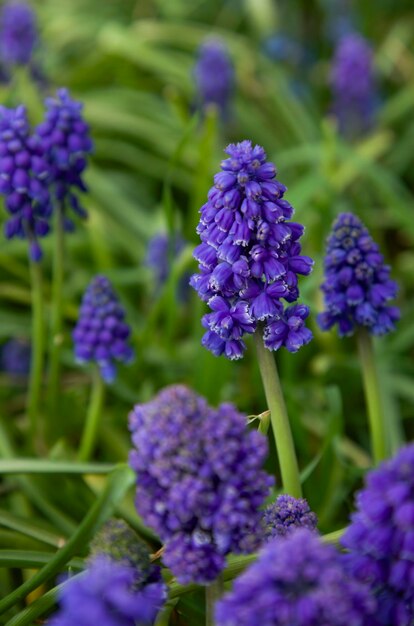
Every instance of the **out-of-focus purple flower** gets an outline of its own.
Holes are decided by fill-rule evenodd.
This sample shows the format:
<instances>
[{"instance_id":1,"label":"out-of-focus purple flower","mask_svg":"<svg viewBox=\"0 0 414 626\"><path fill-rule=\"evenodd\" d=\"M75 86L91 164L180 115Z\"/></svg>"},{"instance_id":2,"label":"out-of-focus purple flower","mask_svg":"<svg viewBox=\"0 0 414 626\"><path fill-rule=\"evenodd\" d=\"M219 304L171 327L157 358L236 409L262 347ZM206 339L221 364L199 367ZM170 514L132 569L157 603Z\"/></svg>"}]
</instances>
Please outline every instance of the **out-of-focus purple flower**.
<instances>
[{"instance_id":1,"label":"out-of-focus purple flower","mask_svg":"<svg viewBox=\"0 0 414 626\"><path fill-rule=\"evenodd\" d=\"M52 206L48 186L50 175L50 168L41 146L37 145L30 133L26 110L22 105L12 110L0 105L0 192L5 198L5 207L11 216L5 224L5 236L9 239L16 237L29 239L30 258L34 261L39 261L43 254L37 239L49 233L49 221L52 211Z\"/></svg>"},{"instance_id":2,"label":"out-of-focus purple flower","mask_svg":"<svg viewBox=\"0 0 414 626\"><path fill-rule=\"evenodd\" d=\"M265 508L263 515L263 522L265 529L265 537L267 541L275 537L280 537L289 534L299 527L311 530L316 530L317 522L317 518L316 513L312 512L307 501L302 498L298 499L286 494L283 494L278 496L275 502Z\"/></svg>"},{"instance_id":3,"label":"out-of-focus purple flower","mask_svg":"<svg viewBox=\"0 0 414 626\"><path fill-rule=\"evenodd\" d=\"M125 363L129 363L133 359L134 353L128 342L130 334L130 328L125 319L125 312L110 282L106 277L98 275L92 279L83 297L78 321L73 333L76 360L80 363L95 362L99 365L102 378L108 383L114 382L116 374L116 361Z\"/></svg>"},{"instance_id":4,"label":"out-of-focus purple flower","mask_svg":"<svg viewBox=\"0 0 414 626\"><path fill-rule=\"evenodd\" d=\"M25 2L13 0L5 3L1 10L0 17L0 57L5 65L26 65L30 62L33 50L37 42L37 30L36 17L34 12L30 5Z\"/></svg>"},{"instance_id":5,"label":"out-of-focus purple flower","mask_svg":"<svg viewBox=\"0 0 414 626\"><path fill-rule=\"evenodd\" d=\"M103 626L150 626L154 623L155 617L165 601L165 590L163 582L141 586L134 568L102 555L95 558L89 565L86 571L70 580L62 588L60 599L60 608L50 621L49 626L89 626L94 623Z\"/></svg>"},{"instance_id":6,"label":"out-of-focus purple flower","mask_svg":"<svg viewBox=\"0 0 414 626\"><path fill-rule=\"evenodd\" d=\"M323 331L337 324L339 336L352 335L356 327L365 327L374 335L382 335L394 330L396 321L400 318L399 308L389 305L390 300L394 299L398 288L396 283L390 279L390 267L386 265L377 245L373 240L366 228L357 216L351 213L342 213L337 217L327 242L327 252L324 263L325 279L321 288L324 293L325 311L318 316L318 322Z\"/></svg>"},{"instance_id":7,"label":"out-of-focus purple flower","mask_svg":"<svg viewBox=\"0 0 414 626\"><path fill-rule=\"evenodd\" d=\"M197 91L197 100L198 106L202 109L211 104L216 105L223 117L227 115L230 99L234 89L235 78L234 69L227 48L223 42L218 39L209 39L200 46L198 53L198 57L194 69L194 75Z\"/></svg>"},{"instance_id":8,"label":"out-of-focus purple flower","mask_svg":"<svg viewBox=\"0 0 414 626\"><path fill-rule=\"evenodd\" d=\"M377 94L372 51L367 41L360 35L356 33L350 33L343 36L337 46L332 66L330 79L333 93L333 111L338 120L340 130L342 134L353 137L362 132L369 130L373 123L377 98Z\"/></svg>"},{"instance_id":9,"label":"out-of-focus purple flower","mask_svg":"<svg viewBox=\"0 0 414 626\"><path fill-rule=\"evenodd\" d=\"M365 487L358 493L356 498L357 510L352 516L351 523L341 540L342 545L349 551L345 558L353 575L370 586L372 595L376 597L379 605L378 616L378 623L384 626L411 626L414 622L414 444L410 444L400 450L394 458L384 462L377 468L367 474Z\"/></svg>"},{"instance_id":10,"label":"out-of-focus purple flower","mask_svg":"<svg viewBox=\"0 0 414 626\"><path fill-rule=\"evenodd\" d=\"M193 253L199 264L199 273L192 276L190 283L201 299L207 302L212 312L204 316L202 322L207 331L202 340L203 345L216 355L224 354L229 359L242 358L245 348L242 336L255 332L259 322L263 327L265 345L270 350L276 350L283 346L293 353L312 339L312 333L303 326L310 310L305 306L284 307L282 300L291 303L299 299L298 274L308 275L314 266L311 258L302 255L299 240L305 230L301 224L289 221L293 214L293 208L283 197L287 188L275 179L276 167L266 160L266 154L260 146L253 146L249 140L230 145L225 149L229 157L221 162L222 171L215 176L215 184L208 193L208 202L200 209L201 217L197 230L202 241Z\"/></svg>"},{"instance_id":11,"label":"out-of-focus purple flower","mask_svg":"<svg viewBox=\"0 0 414 626\"><path fill-rule=\"evenodd\" d=\"M1 370L12 376L21 377L27 377L30 370L31 348L30 341L23 339L19 339L13 338L6 342L2 347L0 351L0 358Z\"/></svg>"},{"instance_id":12,"label":"out-of-focus purple flower","mask_svg":"<svg viewBox=\"0 0 414 626\"><path fill-rule=\"evenodd\" d=\"M62 88L57 91L56 96L45 99L46 110L45 119L35 130L35 138L42 151L47 157L50 166L52 189L59 208L65 211L65 226L67 230L72 230L74 226L73 222L66 214L66 209L70 208L79 216L83 218L87 216L86 210L81 206L76 192L79 190L85 192L87 189L82 179L82 175L87 165L87 159L93 148L89 126L84 120L82 113L83 104L72 99L67 89Z\"/></svg>"},{"instance_id":13,"label":"out-of-focus purple flower","mask_svg":"<svg viewBox=\"0 0 414 626\"><path fill-rule=\"evenodd\" d=\"M292 65L298 65L301 61L303 54L302 48L299 42L291 36L286 33L278 32L267 37L263 44L263 48L266 55L272 60L280 62L286 62Z\"/></svg>"},{"instance_id":14,"label":"out-of-focus purple flower","mask_svg":"<svg viewBox=\"0 0 414 626\"><path fill-rule=\"evenodd\" d=\"M170 274L172 265L177 257L179 257L186 245L184 238L178 233L172 236L165 233L158 233L149 241L145 261L146 266L150 268L155 278L155 288L158 292L163 286L167 280ZM178 293L180 300L185 301L188 294L189 288L188 284L189 280L189 276L186 272L181 278L178 284Z\"/></svg>"},{"instance_id":15,"label":"out-of-focus purple flower","mask_svg":"<svg viewBox=\"0 0 414 626\"><path fill-rule=\"evenodd\" d=\"M247 430L245 417L230 404L223 404L216 409L210 408L204 399L182 385L165 389L149 403L136 406L130 416L130 428L135 449L130 454L130 464L137 474L136 508L146 524L157 532L165 545L164 561L181 583L195 582L205 584L213 581L225 566L225 556L230 553L252 552L259 546L261 538L261 507L273 481L261 468L267 453L266 440L259 432Z\"/></svg>"},{"instance_id":16,"label":"out-of-focus purple flower","mask_svg":"<svg viewBox=\"0 0 414 626\"><path fill-rule=\"evenodd\" d=\"M216 610L216 626L252 626L252 624L262 624L268 626L350 626L366 626L375 624L376 603L366 586L348 577L342 564L339 553L331 546L324 544L316 534L306 529L297 529L282 539L276 538L265 545L260 553L257 561L235 580L232 590L218 602Z\"/></svg>"}]
</instances>

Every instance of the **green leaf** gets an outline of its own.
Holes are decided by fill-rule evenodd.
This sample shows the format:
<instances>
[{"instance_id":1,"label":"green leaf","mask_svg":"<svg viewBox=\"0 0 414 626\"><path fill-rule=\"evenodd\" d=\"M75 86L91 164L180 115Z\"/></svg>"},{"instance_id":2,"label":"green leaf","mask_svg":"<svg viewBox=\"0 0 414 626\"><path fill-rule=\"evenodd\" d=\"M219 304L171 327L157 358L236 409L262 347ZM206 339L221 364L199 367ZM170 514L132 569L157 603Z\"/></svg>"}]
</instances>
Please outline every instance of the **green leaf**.
<instances>
[{"instance_id":1,"label":"green leaf","mask_svg":"<svg viewBox=\"0 0 414 626\"><path fill-rule=\"evenodd\" d=\"M116 465L108 463L83 463L75 461L63 461L42 459L20 458L0 459L0 474L82 474L108 474L115 469Z\"/></svg>"}]
</instances>

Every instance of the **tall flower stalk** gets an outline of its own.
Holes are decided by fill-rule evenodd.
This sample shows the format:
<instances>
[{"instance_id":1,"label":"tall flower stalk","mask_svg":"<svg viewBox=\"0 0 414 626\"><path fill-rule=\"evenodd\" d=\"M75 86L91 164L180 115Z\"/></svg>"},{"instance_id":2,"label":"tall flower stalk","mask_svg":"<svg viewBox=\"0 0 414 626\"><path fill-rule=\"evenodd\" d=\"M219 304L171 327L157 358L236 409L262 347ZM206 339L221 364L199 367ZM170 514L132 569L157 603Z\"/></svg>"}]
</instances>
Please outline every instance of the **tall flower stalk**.
<instances>
[{"instance_id":1,"label":"tall flower stalk","mask_svg":"<svg viewBox=\"0 0 414 626\"><path fill-rule=\"evenodd\" d=\"M288 416L275 363L270 352L283 347L294 353L311 340L313 334L304 326L310 310L305 305L293 304L299 297L298 274L308 275L312 270L313 262L310 258L302 255L299 241L305 229L301 224L290 221L294 212L292 207L284 198L286 187L276 179L276 167L266 160L266 154L261 146L253 146L249 140L227 146L228 158L221 162L222 171L216 175L206 203L200 210L201 216L197 230L202 241L193 253L199 264L199 272L192 277L190 282L202 300L206 301L211 311L203 317L202 322L207 331L202 340L203 345L217 356L223 354L231 360L241 359L246 348L243 338L245 334L254 334L259 363L276 443L284 486L292 496L300 497L301 493L299 473Z\"/></svg>"}]
</instances>

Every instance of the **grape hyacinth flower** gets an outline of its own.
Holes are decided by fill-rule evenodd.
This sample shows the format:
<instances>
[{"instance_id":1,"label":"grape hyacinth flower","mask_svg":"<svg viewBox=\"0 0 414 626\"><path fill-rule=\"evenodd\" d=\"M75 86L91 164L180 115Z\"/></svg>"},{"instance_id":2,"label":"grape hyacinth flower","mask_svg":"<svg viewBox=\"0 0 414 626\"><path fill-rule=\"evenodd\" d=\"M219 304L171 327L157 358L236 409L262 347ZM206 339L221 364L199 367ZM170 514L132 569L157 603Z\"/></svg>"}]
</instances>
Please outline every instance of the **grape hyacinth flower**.
<instances>
[{"instance_id":1,"label":"grape hyacinth flower","mask_svg":"<svg viewBox=\"0 0 414 626\"><path fill-rule=\"evenodd\" d=\"M42 258L42 251L38 242L38 238L46 236L49 231L49 221L52 211L52 206L48 186L50 175L49 166L41 147L37 145L30 133L29 124L25 107L20 106L15 109L9 109L0 105L0 192L5 198L5 207L11 216L5 224L5 235L8 240L15 237L29 239L29 252L31 260L37 262Z\"/></svg>"},{"instance_id":2,"label":"grape hyacinth flower","mask_svg":"<svg viewBox=\"0 0 414 626\"><path fill-rule=\"evenodd\" d=\"M125 312L116 295L109 280L104 276L98 275L92 279L83 297L78 322L73 333L73 338L75 346L75 355L78 362L83 363L93 361L98 364L102 378L106 383L111 383L115 380L116 372L115 361L129 363L133 358L133 351L128 342L130 328L125 321Z\"/></svg>"},{"instance_id":3,"label":"grape hyacinth flower","mask_svg":"<svg viewBox=\"0 0 414 626\"><path fill-rule=\"evenodd\" d=\"M394 458L385 462L367 474L364 488L357 494L356 501L357 511L352 516L350 525L341 539L341 544L349 551L344 557L353 575L368 584L379 605L378 616L378 623L384 626L409 626L414 623L414 443L399 450Z\"/></svg>"},{"instance_id":4,"label":"grape hyacinth flower","mask_svg":"<svg viewBox=\"0 0 414 626\"><path fill-rule=\"evenodd\" d=\"M149 403L136 406L130 416L130 426L134 448L130 456L130 464L137 474L136 506L145 523L157 533L165 546L163 561L182 584L196 582L202 584L211 583L225 567L225 556L231 552L246 553L254 551L260 544L260 509L274 480L261 469L267 453L266 439L259 432L247 430L245 417L230 404L222 404L216 409L210 408L205 400L184 386L173 386L165 389Z\"/></svg>"},{"instance_id":5,"label":"grape hyacinth flower","mask_svg":"<svg viewBox=\"0 0 414 626\"><path fill-rule=\"evenodd\" d=\"M84 120L82 113L83 104L72 99L67 89L62 88L57 91L56 96L45 99L46 112L45 119L35 130L35 137L43 152L47 157L50 165L53 194L57 201L58 206L63 212L69 206L75 214L84 219L87 215L86 210L81 206L76 191L88 191L82 179L82 175L87 165L87 159L93 148L89 126ZM65 215L64 225L66 230L72 230L74 226L73 221Z\"/></svg>"},{"instance_id":6,"label":"grape hyacinth flower","mask_svg":"<svg viewBox=\"0 0 414 626\"><path fill-rule=\"evenodd\" d=\"M222 171L215 176L215 183L209 192L207 203L200 209L201 217L197 230L202 241L193 253L199 264L199 273L192 276L190 283L201 299L207 302L212 312L204 316L202 322L207 331L202 340L203 345L217 356L223 354L230 359L241 359L245 350L243 336L254 332L259 325L263 325L263 337L266 348L276 350L283 346L293 353L312 339L312 333L304 324L310 310L304 305L283 306L282 299L291 304L299 298L297 274L309 275L314 262L308 257L302 255L299 240L305 230L301 224L289 221L293 214L293 208L283 197L287 188L275 179L276 167L266 160L265 151L259 145L254 147L249 140L236 144L231 144L225 149L229 157L221 162Z\"/></svg>"},{"instance_id":7,"label":"grape hyacinth flower","mask_svg":"<svg viewBox=\"0 0 414 626\"><path fill-rule=\"evenodd\" d=\"M200 46L198 53L198 58L194 68L194 75L197 91L197 99L199 107L202 109L209 105L216 105L223 118L227 115L230 99L234 89L235 78L234 69L227 49L224 43L218 39L209 39Z\"/></svg>"},{"instance_id":8,"label":"grape hyacinth flower","mask_svg":"<svg viewBox=\"0 0 414 626\"><path fill-rule=\"evenodd\" d=\"M31 346L29 340L12 338L3 345L0 351L0 369L11 376L19 378L26 378L30 372Z\"/></svg>"},{"instance_id":9,"label":"grape hyacinth flower","mask_svg":"<svg viewBox=\"0 0 414 626\"><path fill-rule=\"evenodd\" d=\"M332 326L337 325L339 336L352 335L357 327L365 327L372 335L382 335L394 330L396 321L400 318L399 308L388 304L397 294L397 284L389 278L391 268L386 265L377 245L373 240L367 229L356 215L349 213L342 213L337 217L327 242L327 252L324 263L325 271L325 279L321 288L324 293L325 311L317 317L321 330L329 330Z\"/></svg>"},{"instance_id":10,"label":"grape hyacinth flower","mask_svg":"<svg viewBox=\"0 0 414 626\"><path fill-rule=\"evenodd\" d=\"M376 603L366 586L348 577L341 562L340 555L333 547L323 543L318 536L306 529L297 529L282 539L276 538L264 546L255 562L235 580L232 590L218 602L216 610L216 626L250 626L254 624L262 624L268 626L290 626L294 625L307 626L367 626L374 623Z\"/></svg>"},{"instance_id":11,"label":"grape hyacinth flower","mask_svg":"<svg viewBox=\"0 0 414 626\"><path fill-rule=\"evenodd\" d=\"M25 2L23 2L13 0L5 3L1 10L0 19L0 58L6 66L19 65L28 65L31 59L34 48L37 42L37 30L36 17L30 5Z\"/></svg>"},{"instance_id":12,"label":"grape hyacinth flower","mask_svg":"<svg viewBox=\"0 0 414 626\"><path fill-rule=\"evenodd\" d=\"M283 537L300 527L301 528L306 528L310 530L316 530L317 522L317 518L316 513L312 512L307 501L303 498L295 498L286 494L282 494L277 497L276 501L265 508L263 512L263 522L265 529L265 539L268 541L276 537Z\"/></svg>"},{"instance_id":13,"label":"grape hyacinth flower","mask_svg":"<svg viewBox=\"0 0 414 626\"><path fill-rule=\"evenodd\" d=\"M368 42L360 35L354 32L343 36L338 43L333 61L330 78L333 94L333 111L338 120L341 133L352 137L370 129L373 123L377 98L377 94L374 71L372 50Z\"/></svg>"},{"instance_id":14,"label":"grape hyacinth flower","mask_svg":"<svg viewBox=\"0 0 414 626\"><path fill-rule=\"evenodd\" d=\"M145 259L145 264L153 273L155 280L155 288L157 292L163 287L169 277L173 261L180 256L186 245L184 238L178 232L171 236L166 233L159 233L152 237L149 242ZM181 301L185 301L189 290L188 281L189 283L189 276L186 272L181 278L178 285L178 295Z\"/></svg>"},{"instance_id":15,"label":"grape hyacinth flower","mask_svg":"<svg viewBox=\"0 0 414 626\"><path fill-rule=\"evenodd\" d=\"M102 555L96 557L89 565L85 572L68 581L62 588L60 596L60 608L49 622L49 626L89 626L93 623L97 623L101 626L151 626L154 622L155 618L165 599L165 592L161 583L144 586L140 586L139 577L133 567L113 560L106 556Z\"/></svg>"}]
</instances>

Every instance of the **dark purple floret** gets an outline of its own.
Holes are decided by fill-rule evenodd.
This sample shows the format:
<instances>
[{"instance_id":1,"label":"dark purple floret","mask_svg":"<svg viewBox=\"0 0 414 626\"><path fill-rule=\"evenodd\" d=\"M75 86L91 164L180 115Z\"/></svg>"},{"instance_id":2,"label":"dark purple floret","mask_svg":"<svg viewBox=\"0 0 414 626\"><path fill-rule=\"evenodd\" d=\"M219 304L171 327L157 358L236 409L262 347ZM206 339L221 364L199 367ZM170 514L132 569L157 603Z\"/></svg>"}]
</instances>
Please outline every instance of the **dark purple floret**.
<instances>
[{"instance_id":1,"label":"dark purple floret","mask_svg":"<svg viewBox=\"0 0 414 626\"><path fill-rule=\"evenodd\" d=\"M227 49L224 43L217 39L209 39L200 46L198 53L198 58L194 68L194 78L196 83L198 104L201 109L210 104L216 105L223 116L227 115L230 99L234 90L235 76L234 69Z\"/></svg>"},{"instance_id":2,"label":"dark purple floret","mask_svg":"<svg viewBox=\"0 0 414 626\"><path fill-rule=\"evenodd\" d=\"M322 330L328 330L337 324L339 336L352 335L357 327L366 327L372 335L383 335L395 329L395 323L400 317L399 308L388 305L396 296L398 289L397 285L390 277L390 267L384 264L384 258L366 228L356 215L349 213L342 213L337 217L327 242L327 252L324 263L325 279L321 287L324 293L325 311L318 316L318 322Z\"/></svg>"},{"instance_id":3,"label":"dark purple floret","mask_svg":"<svg viewBox=\"0 0 414 626\"><path fill-rule=\"evenodd\" d=\"M68 581L62 589L60 599L60 608L50 621L50 626L89 626L94 623L103 626L152 626L156 616L165 601L165 585L161 582L141 586L134 568L101 555L95 558L89 565L85 572Z\"/></svg>"},{"instance_id":4,"label":"dark purple floret","mask_svg":"<svg viewBox=\"0 0 414 626\"><path fill-rule=\"evenodd\" d=\"M2 8L0 18L0 57L5 65L26 65L30 62L33 50L37 41L37 31L36 16L29 4L13 0L5 3Z\"/></svg>"},{"instance_id":5,"label":"dark purple floret","mask_svg":"<svg viewBox=\"0 0 414 626\"><path fill-rule=\"evenodd\" d=\"M336 49L331 72L331 82L333 94L333 110L338 120L340 131L345 135L354 136L361 132L369 130L373 123L377 98L377 94L372 51L368 42L360 35L356 33L348 33L341 38Z\"/></svg>"},{"instance_id":6,"label":"dark purple floret","mask_svg":"<svg viewBox=\"0 0 414 626\"><path fill-rule=\"evenodd\" d=\"M116 362L130 363L133 358L133 351L128 341L130 334L130 328L125 319L125 312L107 277L98 275L92 280L83 297L78 322L73 332L76 359L79 363L96 362L99 366L102 378L108 383L114 382L116 374Z\"/></svg>"},{"instance_id":7,"label":"dark purple floret","mask_svg":"<svg viewBox=\"0 0 414 626\"><path fill-rule=\"evenodd\" d=\"M50 167L53 192L59 207L65 211L65 226L67 230L72 230L74 226L73 221L66 215L66 211L69 207L77 215L84 219L87 215L86 211L80 204L77 191L88 191L81 177L87 165L87 159L93 148L89 126L84 120L82 113L83 104L72 99L67 89L62 88L57 91L56 97L50 97L45 100L46 112L45 119L35 130L36 141L48 159Z\"/></svg>"},{"instance_id":8,"label":"dark purple floret","mask_svg":"<svg viewBox=\"0 0 414 626\"><path fill-rule=\"evenodd\" d=\"M149 403L136 406L130 416L130 427L135 448L130 454L130 464L137 474L136 508L146 524L156 531L165 545L164 562L182 584L193 582L204 584L213 581L225 566L225 556L230 553L252 553L261 543L261 507L273 481L261 468L267 453L266 440L259 432L247 430L245 417L230 404L222 404L216 409L209 407L204 399L182 385L165 389Z\"/></svg>"},{"instance_id":9,"label":"dark purple floret","mask_svg":"<svg viewBox=\"0 0 414 626\"><path fill-rule=\"evenodd\" d=\"M30 258L34 261L39 261L43 255L37 238L43 237L49 233L49 220L52 210L52 206L49 193L48 184L50 177L50 168L41 146L37 146L30 134L26 110L22 105L12 110L0 105L0 192L5 198L5 207L10 216L4 227L5 236L9 239L16 237L29 239Z\"/></svg>"},{"instance_id":10,"label":"dark purple floret","mask_svg":"<svg viewBox=\"0 0 414 626\"><path fill-rule=\"evenodd\" d=\"M19 377L27 377L30 371L31 349L31 345L29 341L24 339L19 339L13 338L6 342L2 347L0 353L0 369L12 376Z\"/></svg>"},{"instance_id":11,"label":"dark purple floret","mask_svg":"<svg viewBox=\"0 0 414 626\"><path fill-rule=\"evenodd\" d=\"M259 325L263 327L265 346L270 350L276 350L283 346L293 353L311 340L312 334L303 324L310 310L302 304L287 308L282 299L291 304L299 298L298 274L307 275L312 271L313 261L308 257L302 255L299 240L304 230L303 226L290 220L294 210L283 197L287 188L275 179L276 170L274 165L266 161L266 154L260 146L253 146L249 140L227 146L228 158L221 162L222 171L215 176L215 184L208 193L208 202L200 209L201 217L197 230L202 242L193 253L199 264L199 272L191 277L190 284L197 291L200 298L208 303L213 312L204 316L202 322L207 331L201 343L216 355L223 354L231 359L242 358L245 348L243 336L254 332Z\"/></svg>"},{"instance_id":12,"label":"dark purple floret","mask_svg":"<svg viewBox=\"0 0 414 626\"><path fill-rule=\"evenodd\" d=\"M218 602L216 610L216 626L250 626L258 624L270 626L366 626L375 624L374 620L376 605L366 586L349 578L344 569L339 554L333 547L323 543L316 534L306 529L297 529L282 539L276 538L265 545L259 554L258 560L236 579L233 585L233 589Z\"/></svg>"},{"instance_id":13,"label":"dark purple floret","mask_svg":"<svg viewBox=\"0 0 414 626\"><path fill-rule=\"evenodd\" d=\"M263 515L263 521L265 528L265 536L267 541L275 537L288 535L297 528L306 528L310 530L316 530L317 522L317 518L316 513L312 512L307 501L302 498L298 499L286 494L283 494L278 496L275 502L265 508Z\"/></svg>"},{"instance_id":14,"label":"dark purple floret","mask_svg":"<svg viewBox=\"0 0 414 626\"><path fill-rule=\"evenodd\" d=\"M351 523L341 541L344 547L349 551L345 558L350 570L355 576L369 585L372 593L377 597L379 605L378 617L381 626L411 626L414 622L414 444L410 444L400 450L394 458L384 462L377 468L367 474L365 487L358 493L356 498L357 510L352 516Z\"/></svg>"}]
</instances>

